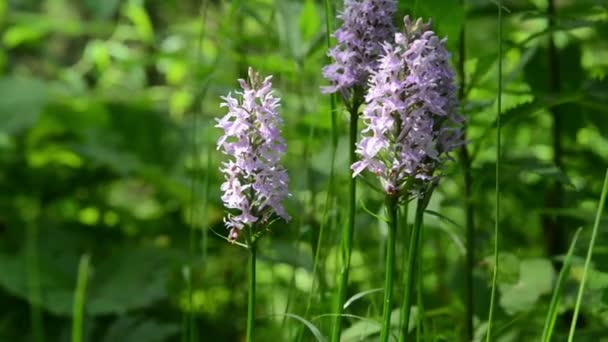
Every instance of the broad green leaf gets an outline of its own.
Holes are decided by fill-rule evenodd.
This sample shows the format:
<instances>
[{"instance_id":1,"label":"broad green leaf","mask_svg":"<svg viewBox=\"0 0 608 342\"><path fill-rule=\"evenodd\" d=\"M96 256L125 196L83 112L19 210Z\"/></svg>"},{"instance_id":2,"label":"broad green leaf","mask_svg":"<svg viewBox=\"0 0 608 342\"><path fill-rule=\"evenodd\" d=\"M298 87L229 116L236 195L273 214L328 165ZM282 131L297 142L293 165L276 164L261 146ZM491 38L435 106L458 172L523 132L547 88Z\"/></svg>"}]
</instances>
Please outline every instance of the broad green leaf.
<instances>
[{"instance_id":1,"label":"broad green leaf","mask_svg":"<svg viewBox=\"0 0 608 342\"><path fill-rule=\"evenodd\" d=\"M499 267L498 270L497 280L499 284L513 284L517 282L520 277L520 271L521 267L519 258L515 255L510 253L502 252L498 256ZM494 265L494 256L489 256L484 259L486 263L489 267L492 273L495 266Z\"/></svg>"},{"instance_id":2,"label":"broad green leaf","mask_svg":"<svg viewBox=\"0 0 608 342\"><path fill-rule=\"evenodd\" d=\"M124 316L117 319L108 329L102 341L105 342L113 342L117 341L126 342L140 342L144 341L149 342L160 342L169 340L169 338L177 334L179 330L179 326L174 324L165 323L128 316Z\"/></svg>"},{"instance_id":3,"label":"broad green leaf","mask_svg":"<svg viewBox=\"0 0 608 342\"><path fill-rule=\"evenodd\" d=\"M276 19L280 42L284 49L287 55L297 61L300 61L302 54L302 39L298 25L299 4L292 0L275 0L275 4L277 9Z\"/></svg>"},{"instance_id":4,"label":"broad green leaf","mask_svg":"<svg viewBox=\"0 0 608 342\"><path fill-rule=\"evenodd\" d=\"M0 81L0 94L2 94L0 101L0 132L11 134L18 133L30 127L36 123L41 112L48 100L49 96L47 86L43 81L33 78L2 78Z\"/></svg>"},{"instance_id":5,"label":"broad green leaf","mask_svg":"<svg viewBox=\"0 0 608 342\"><path fill-rule=\"evenodd\" d=\"M503 284L499 285L501 293L500 302L501 307L510 315L531 310L538 300L540 296L551 292L555 275L555 271L551 263L548 259L527 259L520 262L520 273L518 281L514 284Z\"/></svg>"},{"instance_id":6,"label":"broad green leaf","mask_svg":"<svg viewBox=\"0 0 608 342\"><path fill-rule=\"evenodd\" d=\"M306 0L302 9L300 13L299 22L300 30L302 38L307 41L312 39L318 31L320 26L321 21L319 16L319 12L316 7L314 0Z\"/></svg>"},{"instance_id":7,"label":"broad green leaf","mask_svg":"<svg viewBox=\"0 0 608 342\"><path fill-rule=\"evenodd\" d=\"M421 17L426 20L431 19L435 30L440 38L447 37L449 50L454 50L458 44L459 36L464 18L464 9L458 0L426 0L424 1L407 1L405 5L408 10L412 13L414 17ZM404 22L400 21L397 25L402 26Z\"/></svg>"},{"instance_id":8,"label":"broad green leaf","mask_svg":"<svg viewBox=\"0 0 608 342\"><path fill-rule=\"evenodd\" d=\"M89 314L121 314L136 309L144 308L166 297L165 283L167 275L165 271L166 260L165 256L157 251L149 249L125 249L120 253L116 253L112 257L99 261L95 271L95 275L91 282L86 310ZM91 260L95 264L95 257Z\"/></svg>"}]
</instances>

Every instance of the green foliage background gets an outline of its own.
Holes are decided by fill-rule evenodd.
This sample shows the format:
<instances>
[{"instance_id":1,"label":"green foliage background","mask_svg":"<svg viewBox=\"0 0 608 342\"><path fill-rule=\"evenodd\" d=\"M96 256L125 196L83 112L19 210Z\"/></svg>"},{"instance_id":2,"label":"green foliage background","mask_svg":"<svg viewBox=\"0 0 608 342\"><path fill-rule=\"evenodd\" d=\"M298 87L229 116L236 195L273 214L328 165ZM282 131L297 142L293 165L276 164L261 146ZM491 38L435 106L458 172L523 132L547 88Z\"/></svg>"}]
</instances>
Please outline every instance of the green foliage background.
<instances>
[{"instance_id":1,"label":"green foliage background","mask_svg":"<svg viewBox=\"0 0 608 342\"><path fill-rule=\"evenodd\" d=\"M271 75L281 97L288 151L286 159L293 194L287 205L293 221L277 223L259 246L257 332L258 341L312 340L329 334L332 292L337 272L339 226L345 222L348 172L346 113L337 113L336 198L327 196L331 159L330 97L320 94L321 68L326 62L325 4L317 0L0 0L0 341L68 341L78 266L81 255L90 255L83 334L86 341L184 341L187 329L194 329L190 341L242 341L246 308L246 250L224 241L219 166L223 158L214 147L219 133L213 122L225 111L219 108L220 97L235 89L249 66ZM543 0L505 0L503 99L503 143L500 242L499 302L494 331L499 341L538 341L557 275L555 269L577 227L583 227L561 303L554 340L565 341L608 155L608 4L601 0L556 0L555 53L548 46L547 3ZM490 1L400 0L400 13L432 18L438 33L446 37L456 66L460 31L466 30L464 115L468 118L468 145L472 162L472 195L476 232L474 299L477 337L482 339L489 305L494 216L495 118L498 50L496 4ZM433 341L463 341L464 319L463 279L465 246L462 162L457 158L448 169L425 217L423 252L423 286L429 332ZM383 247L388 229L368 212L383 215L382 197L361 182L349 296L361 295L348 306L344 341L376 340L383 293L372 290L383 286ZM577 341L608 341L608 222L603 219L577 330ZM313 254L320 249L319 274L313 275ZM300 320L304 316L313 326L305 327ZM343 2L330 1L339 11ZM400 286L396 286L397 303L401 297ZM320 228L326 231L318 244Z\"/></svg>"}]
</instances>

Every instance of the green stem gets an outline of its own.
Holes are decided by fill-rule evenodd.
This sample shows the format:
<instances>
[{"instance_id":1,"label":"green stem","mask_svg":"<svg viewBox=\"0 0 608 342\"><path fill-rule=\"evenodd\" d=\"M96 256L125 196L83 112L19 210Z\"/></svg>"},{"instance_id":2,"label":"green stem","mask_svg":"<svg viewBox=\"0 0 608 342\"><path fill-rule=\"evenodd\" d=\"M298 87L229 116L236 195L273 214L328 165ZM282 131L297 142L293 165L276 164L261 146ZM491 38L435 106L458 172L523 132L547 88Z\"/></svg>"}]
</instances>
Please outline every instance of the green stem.
<instances>
[{"instance_id":1,"label":"green stem","mask_svg":"<svg viewBox=\"0 0 608 342\"><path fill-rule=\"evenodd\" d=\"M30 314L31 330L33 334L34 341L39 342L44 341L44 329L43 316L41 308L42 300L39 263L38 248L38 227L37 222L29 218L26 224L27 234L27 271L28 287L30 298Z\"/></svg>"},{"instance_id":2,"label":"green stem","mask_svg":"<svg viewBox=\"0 0 608 342\"><path fill-rule=\"evenodd\" d=\"M473 206L471 195L472 174L471 167L471 157L466 144L459 151L463 172L464 180L463 196L465 220L466 242L465 280L465 336L467 341L471 341L474 336L473 318L474 314L473 278L473 274L475 255L475 232ZM465 94L466 82L465 64L466 58L466 42L465 19L460 33L460 40L458 64L458 73L460 81L460 85L458 94L461 106L461 113L464 113ZM466 142L467 131L465 126L463 129L463 137ZM461 0L461 4L465 6L465 0ZM465 17L466 19L466 7L465 9Z\"/></svg>"},{"instance_id":3,"label":"green stem","mask_svg":"<svg viewBox=\"0 0 608 342\"><path fill-rule=\"evenodd\" d=\"M399 219L399 222L401 222L401 231L404 233L399 238L400 241L403 241L400 257L402 261L401 270L403 276L402 281L403 285L407 283L407 259L406 254L408 250L408 240L411 233L409 229L408 222L408 215L409 203L402 206L403 210ZM403 327L403 320L400 319L398 327L398 331L402 331Z\"/></svg>"},{"instance_id":4,"label":"green stem","mask_svg":"<svg viewBox=\"0 0 608 342\"><path fill-rule=\"evenodd\" d=\"M390 334L391 318L391 313L393 301L393 282L396 236L398 220L397 221L398 196L387 195L385 203L389 217L389 225L388 240L386 252L385 275L384 295L382 328L380 341L387 342Z\"/></svg>"},{"instance_id":5,"label":"green stem","mask_svg":"<svg viewBox=\"0 0 608 342\"><path fill-rule=\"evenodd\" d=\"M248 303L247 319L246 338L246 342L252 342L254 334L255 304L256 271L256 255L257 247L255 242L251 242L249 246L249 280Z\"/></svg>"},{"instance_id":6,"label":"green stem","mask_svg":"<svg viewBox=\"0 0 608 342\"><path fill-rule=\"evenodd\" d=\"M603 185L599 203L592 232L591 238L587 252L581 282L579 286L575 308L572 319L569 333L568 342L572 342L574 335L578 316L588 272L592 256L599 225L600 222L608 191L608 168L606 172Z\"/></svg>"},{"instance_id":7,"label":"green stem","mask_svg":"<svg viewBox=\"0 0 608 342\"><path fill-rule=\"evenodd\" d=\"M406 341L409 329L410 312L415 279L418 253L418 249L420 241L420 233L423 220L423 216L426 205L430 196L430 191L424 198L418 198L414 224L410 238L409 243L407 264L405 288L401 311L401 320L400 325L402 330L398 340L401 342Z\"/></svg>"},{"instance_id":8,"label":"green stem","mask_svg":"<svg viewBox=\"0 0 608 342\"><path fill-rule=\"evenodd\" d=\"M498 80L496 126L497 126L496 139L496 158L495 181L495 215L494 238L494 267L492 279L492 284L486 341L489 342L492 340L492 328L497 282L497 278L499 265L498 250L499 252L498 237L500 218L500 169L501 147L501 117L502 83L502 3L498 3Z\"/></svg>"},{"instance_id":9,"label":"green stem","mask_svg":"<svg viewBox=\"0 0 608 342\"><path fill-rule=\"evenodd\" d=\"M83 339L83 321L86 291L89 269L89 255L87 253L81 257L78 267L78 271L76 289L74 293L73 306L72 331L72 342L81 342Z\"/></svg>"},{"instance_id":10,"label":"green stem","mask_svg":"<svg viewBox=\"0 0 608 342\"><path fill-rule=\"evenodd\" d=\"M346 297L353 240L355 222L356 200L356 178L350 176L349 185L349 215L347 225L343 226L341 244L341 258L342 262L339 277L337 297L335 303L335 311L336 315L334 321L331 342L339 342L341 334L341 328L343 309L343 305ZM350 136L349 149L350 161L349 166L356 162L355 147L357 137L358 105L353 105L350 109Z\"/></svg>"}]
</instances>

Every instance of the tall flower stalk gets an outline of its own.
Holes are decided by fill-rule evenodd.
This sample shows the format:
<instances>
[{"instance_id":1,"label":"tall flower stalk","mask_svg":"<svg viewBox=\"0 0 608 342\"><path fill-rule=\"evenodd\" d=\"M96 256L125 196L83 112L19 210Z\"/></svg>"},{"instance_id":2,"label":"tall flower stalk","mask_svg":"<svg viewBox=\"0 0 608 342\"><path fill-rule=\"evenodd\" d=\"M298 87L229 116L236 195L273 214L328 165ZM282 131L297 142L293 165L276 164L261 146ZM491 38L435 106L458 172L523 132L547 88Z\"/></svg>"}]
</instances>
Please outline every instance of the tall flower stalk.
<instances>
[{"instance_id":1,"label":"tall flower stalk","mask_svg":"<svg viewBox=\"0 0 608 342\"><path fill-rule=\"evenodd\" d=\"M271 76L262 80L258 74L249 68L247 80L239 79L242 90L237 92L237 99L230 94L224 98L221 107L228 108L228 113L217 121L216 127L221 128L224 132L217 142L217 148L230 158L220 169L226 179L220 188L224 192L221 198L229 212L223 220L229 230L228 239L234 242L242 238L249 252L249 284L246 341L253 341L255 307L256 263L257 241L269 227L270 221L275 215L287 221L291 219L281 203L289 196L288 185L289 179L285 168L279 163L286 150L286 144L281 135L282 120L279 115L280 99L273 94Z\"/></svg>"},{"instance_id":2,"label":"tall flower stalk","mask_svg":"<svg viewBox=\"0 0 608 342\"><path fill-rule=\"evenodd\" d=\"M364 170L368 170L378 178L386 195L386 201L390 219L389 238L386 258L385 295L381 341L388 341L392 303L392 287L394 268L394 232L397 228L395 207L411 198L419 198L415 225L411 237L407 269L408 275L404 298L404 317L409 315L421 225L423 213L439 177L438 173L449 153L462 145L461 126L464 120L457 112L458 104L453 72L449 64L450 56L445 47L446 39L439 39L431 29L431 22L411 21L407 15L404 19L404 32L395 34L394 44L384 43L377 70L371 72L365 108L362 116L365 126L356 150L360 160L352 164L353 176L357 176ZM406 320L403 329L407 330L408 325Z\"/></svg>"},{"instance_id":3,"label":"tall flower stalk","mask_svg":"<svg viewBox=\"0 0 608 342\"><path fill-rule=\"evenodd\" d=\"M321 89L323 93L339 93L350 115L349 139L349 159L351 164L356 162L355 145L357 139L359 111L360 107L364 100L364 95L370 74L378 65L378 57L382 51L381 43L392 40L394 33L394 27L392 21L396 8L395 0L345 0L345 6L343 12L337 17L343 22L333 35L338 43L327 52L333 62L323 68L323 75L331 84ZM351 178L349 185L348 223L343 226L341 234L341 263L335 301L334 318L331 341L336 342L340 341L343 307L346 297L353 240L356 210L356 179Z\"/></svg>"}]
</instances>

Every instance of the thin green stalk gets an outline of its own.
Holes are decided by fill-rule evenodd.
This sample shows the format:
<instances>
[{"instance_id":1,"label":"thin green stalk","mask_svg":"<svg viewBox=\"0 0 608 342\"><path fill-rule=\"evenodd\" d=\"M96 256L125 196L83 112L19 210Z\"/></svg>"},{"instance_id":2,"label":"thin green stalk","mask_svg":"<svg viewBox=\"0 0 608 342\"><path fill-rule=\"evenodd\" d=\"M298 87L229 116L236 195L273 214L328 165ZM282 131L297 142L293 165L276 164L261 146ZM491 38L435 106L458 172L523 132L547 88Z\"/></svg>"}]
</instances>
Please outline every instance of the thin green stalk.
<instances>
[{"instance_id":1,"label":"thin green stalk","mask_svg":"<svg viewBox=\"0 0 608 342\"><path fill-rule=\"evenodd\" d=\"M74 294L73 302L72 325L72 329L71 342L81 342L83 339L83 321L85 301L89 270L89 262L90 258L88 254L84 254L80 259L78 267L77 280L76 288Z\"/></svg>"},{"instance_id":2,"label":"thin green stalk","mask_svg":"<svg viewBox=\"0 0 608 342\"><path fill-rule=\"evenodd\" d=\"M30 316L31 330L33 335L34 341L39 342L44 341L44 327L42 311L40 307L42 302L40 275L38 251L38 226L34 218L30 218L26 224L27 234L27 272L28 286L30 301Z\"/></svg>"},{"instance_id":3,"label":"thin green stalk","mask_svg":"<svg viewBox=\"0 0 608 342\"><path fill-rule=\"evenodd\" d=\"M341 238L341 267L339 275L338 290L335 305L335 311L336 315L334 321L331 342L339 342L341 334L341 325L342 321L343 305L346 298L346 294L348 283L349 272L353 242L353 238L355 222L356 204L356 178L350 176L349 183L349 211L348 222L343 228ZM350 161L349 166L356 162L355 145L357 137L357 131L358 111L359 105L353 105L350 109L350 131L349 150Z\"/></svg>"},{"instance_id":4,"label":"thin green stalk","mask_svg":"<svg viewBox=\"0 0 608 342\"><path fill-rule=\"evenodd\" d=\"M419 252L417 263L417 280L416 284L417 288L417 314L418 318L417 331L417 341L431 341L432 339L428 334L427 328L425 328L429 326L426 321L426 315L424 303L423 292L423 260L421 252ZM424 232L421 228L418 238L418 246L423 246L423 236ZM425 207L426 210L426 204Z\"/></svg>"},{"instance_id":5,"label":"thin green stalk","mask_svg":"<svg viewBox=\"0 0 608 342\"><path fill-rule=\"evenodd\" d=\"M499 249L498 235L499 231L500 213L500 169L501 147L501 111L502 89L502 2L498 2L498 82L497 103L496 134L496 159L495 182L495 215L494 238L494 266L492 280L492 284L488 322L488 326L486 340L488 342L492 340L492 325L496 292L499 263L498 253Z\"/></svg>"},{"instance_id":6,"label":"thin green stalk","mask_svg":"<svg viewBox=\"0 0 608 342\"><path fill-rule=\"evenodd\" d=\"M385 202L389 218L388 231L388 237L386 251L385 274L383 313L383 317L381 335L380 341L384 342L388 341L390 333L391 317L391 313L393 305L393 278L394 274L396 235L398 222L397 218L398 202L398 196L387 195Z\"/></svg>"},{"instance_id":7,"label":"thin green stalk","mask_svg":"<svg viewBox=\"0 0 608 342\"><path fill-rule=\"evenodd\" d=\"M207 217L207 210L209 194L210 184L210 178L212 159L212 149L209 147L207 147L207 155L206 170L204 180L203 179L202 207L205 212L203 219L203 228L201 234L201 246L202 260L204 264L207 260L208 244L208 229L207 224L209 223Z\"/></svg>"},{"instance_id":8,"label":"thin green stalk","mask_svg":"<svg viewBox=\"0 0 608 342\"><path fill-rule=\"evenodd\" d=\"M401 271L403 276L402 280L402 284L407 284L407 258L406 256L408 249L407 243L411 232L410 232L408 224L408 219L409 203L405 203L407 204L401 206L403 209L401 213L401 217L399 219L402 228L400 229L403 233L399 240L403 242L401 249L402 251L400 257L402 261L401 267ZM398 331L402 331L403 327L402 326L403 320L400 319L398 327Z\"/></svg>"},{"instance_id":9,"label":"thin green stalk","mask_svg":"<svg viewBox=\"0 0 608 342\"><path fill-rule=\"evenodd\" d=\"M465 217L466 245L465 278L465 337L467 341L471 341L474 336L473 318L474 314L473 277L473 272L475 260L475 231L473 205L471 195L472 182L471 159L467 145L461 147L459 153L463 171L463 181L464 185L463 192L464 211ZM460 34L458 65L457 69L460 83L458 94L459 96L461 113L464 113L466 81L465 63L466 59L466 6L465 8L465 17ZM467 131L465 126L463 129L463 137L466 142ZM461 5L465 6L465 0L461 0Z\"/></svg>"},{"instance_id":10,"label":"thin green stalk","mask_svg":"<svg viewBox=\"0 0 608 342\"><path fill-rule=\"evenodd\" d=\"M411 312L412 295L415 287L414 287L417 264L418 251L420 240L419 236L420 236L424 212L430 196L430 190L429 193L423 198L418 199L417 204L414 224L410 236L407 261L406 280L404 287L404 295L401 308L401 320L400 325L402 330L398 340L401 342L406 341L409 330L410 310Z\"/></svg>"},{"instance_id":11,"label":"thin green stalk","mask_svg":"<svg viewBox=\"0 0 608 342\"><path fill-rule=\"evenodd\" d=\"M544 326L541 341L544 342L550 342L554 328L561 300L561 297L566 278L570 272L572 256L579 236L582 229L579 228L574 235L572 241L560 272L551 300L549 309Z\"/></svg>"},{"instance_id":12,"label":"thin green stalk","mask_svg":"<svg viewBox=\"0 0 608 342\"><path fill-rule=\"evenodd\" d=\"M198 125L198 113L193 111L192 135L191 139L193 160L192 165L192 173L190 195L190 201L191 205L190 212L190 232L189 236L188 273L187 281L188 301L187 325L186 340L192 342L196 340L197 335L196 331L195 316L193 301L193 294L192 273L194 261L196 253L197 230L195 222L197 221L196 201L197 197L197 188L195 180L200 169L199 160L200 155L199 153L197 137ZM200 64L202 42L204 38L205 31L207 0L201 0L199 7L202 18L202 26L197 40L196 59L197 64ZM206 242L206 238L201 236L201 241ZM208 189L208 184L206 184L205 193ZM208 174L205 181L208 182ZM206 198L204 208L206 208Z\"/></svg>"},{"instance_id":13,"label":"thin green stalk","mask_svg":"<svg viewBox=\"0 0 608 342\"><path fill-rule=\"evenodd\" d=\"M251 241L249 247L249 279L248 302L247 318L246 339L247 342L252 342L254 335L255 306L256 273L256 257L257 247L255 241Z\"/></svg>"},{"instance_id":14,"label":"thin green stalk","mask_svg":"<svg viewBox=\"0 0 608 342\"><path fill-rule=\"evenodd\" d=\"M575 308L571 323L568 342L573 342L574 334L576 328L576 324L581 304L588 272L589 269L599 225L604 207L607 193L608 193L608 170L607 168L604 180L603 186L597 211L590 241L584 266L582 278L579 287Z\"/></svg>"}]
</instances>

